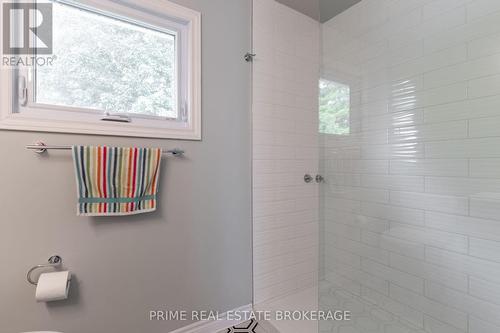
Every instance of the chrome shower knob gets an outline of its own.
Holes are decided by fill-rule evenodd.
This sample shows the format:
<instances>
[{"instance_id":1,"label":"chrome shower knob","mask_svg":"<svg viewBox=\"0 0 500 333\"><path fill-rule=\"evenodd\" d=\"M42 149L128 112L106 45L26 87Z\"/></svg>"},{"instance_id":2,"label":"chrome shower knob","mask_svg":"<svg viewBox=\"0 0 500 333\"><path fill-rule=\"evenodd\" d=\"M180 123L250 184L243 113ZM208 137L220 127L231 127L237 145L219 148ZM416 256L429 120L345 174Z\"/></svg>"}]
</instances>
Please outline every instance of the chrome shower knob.
<instances>
[{"instance_id":1,"label":"chrome shower knob","mask_svg":"<svg viewBox=\"0 0 500 333\"><path fill-rule=\"evenodd\" d=\"M307 174L304 175L304 180L307 184L308 183L312 182L313 178L311 175Z\"/></svg>"}]
</instances>

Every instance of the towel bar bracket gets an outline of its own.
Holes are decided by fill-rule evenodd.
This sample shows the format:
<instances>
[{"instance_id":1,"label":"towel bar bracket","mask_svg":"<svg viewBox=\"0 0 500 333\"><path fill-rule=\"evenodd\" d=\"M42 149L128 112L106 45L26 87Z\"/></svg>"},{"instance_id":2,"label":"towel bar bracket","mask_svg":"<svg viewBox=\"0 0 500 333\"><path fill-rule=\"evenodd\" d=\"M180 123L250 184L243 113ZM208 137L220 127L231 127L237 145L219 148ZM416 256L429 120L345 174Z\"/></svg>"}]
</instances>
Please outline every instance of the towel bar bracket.
<instances>
[{"instance_id":1,"label":"towel bar bracket","mask_svg":"<svg viewBox=\"0 0 500 333\"><path fill-rule=\"evenodd\" d=\"M40 148L33 150L38 154L42 154L46 152L47 150L48 149L44 148L41 147L46 146L45 143L41 142L36 142L35 145L40 147Z\"/></svg>"}]
</instances>

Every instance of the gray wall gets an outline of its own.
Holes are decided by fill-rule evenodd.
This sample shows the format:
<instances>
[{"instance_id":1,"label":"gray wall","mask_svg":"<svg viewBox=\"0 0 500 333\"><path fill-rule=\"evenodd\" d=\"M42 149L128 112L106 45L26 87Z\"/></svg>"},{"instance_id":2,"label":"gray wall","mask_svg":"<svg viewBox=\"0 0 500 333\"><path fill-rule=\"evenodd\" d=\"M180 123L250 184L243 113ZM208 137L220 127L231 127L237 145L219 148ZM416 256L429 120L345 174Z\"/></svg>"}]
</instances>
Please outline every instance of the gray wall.
<instances>
[{"instance_id":1,"label":"gray wall","mask_svg":"<svg viewBox=\"0 0 500 333\"><path fill-rule=\"evenodd\" d=\"M210 309L224 311L252 302L251 236L250 66L241 59L250 46L251 0L175 0L203 13L203 142L198 142L0 131L0 263L0 332L6 333L36 330L54 330L70 333L109 333L166 332L187 324L187 322L149 322L148 311L154 309ZM50 144L92 144L180 147L187 151L186 159L165 158L161 174L159 210L154 213L129 217L87 218L75 216L75 185L71 157L68 152L51 152L46 156L39 156L24 149L24 145L41 139ZM44 262L51 254L61 254L65 264L75 275L70 300L49 304L37 304L34 299L35 288L26 282L25 275L30 266Z\"/></svg>"}]
</instances>

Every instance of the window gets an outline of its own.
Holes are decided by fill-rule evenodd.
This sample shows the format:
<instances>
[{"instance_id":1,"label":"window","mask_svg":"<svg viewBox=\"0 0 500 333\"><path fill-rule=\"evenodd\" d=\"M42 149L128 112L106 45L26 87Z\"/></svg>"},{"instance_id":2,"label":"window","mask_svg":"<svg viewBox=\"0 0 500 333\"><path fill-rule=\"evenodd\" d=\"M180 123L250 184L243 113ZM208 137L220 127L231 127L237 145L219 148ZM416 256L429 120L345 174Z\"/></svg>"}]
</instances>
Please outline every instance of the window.
<instances>
[{"instance_id":1,"label":"window","mask_svg":"<svg viewBox=\"0 0 500 333\"><path fill-rule=\"evenodd\" d=\"M345 135L350 133L350 87L346 85L325 79L320 79L319 84L319 132L325 134Z\"/></svg>"},{"instance_id":2,"label":"window","mask_svg":"<svg viewBox=\"0 0 500 333\"><path fill-rule=\"evenodd\" d=\"M200 84L200 14L191 10L166 1L73 1L52 1L52 51L54 59L50 65L46 64L20 67L11 70L12 102L9 115L2 114L0 127L67 132L188 139L201 139Z\"/></svg>"},{"instance_id":3,"label":"window","mask_svg":"<svg viewBox=\"0 0 500 333\"><path fill-rule=\"evenodd\" d=\"M176 86L176 33L172 31L161 31L95 13L64 4L54 3L53 36L54 49L57 59L52 66L41 66L36 69L34 80L34 102L46 105L53 105L98 110L110 113L132 114L154 116L175 119L179 117Z\"/></svg>"}]
</instances>

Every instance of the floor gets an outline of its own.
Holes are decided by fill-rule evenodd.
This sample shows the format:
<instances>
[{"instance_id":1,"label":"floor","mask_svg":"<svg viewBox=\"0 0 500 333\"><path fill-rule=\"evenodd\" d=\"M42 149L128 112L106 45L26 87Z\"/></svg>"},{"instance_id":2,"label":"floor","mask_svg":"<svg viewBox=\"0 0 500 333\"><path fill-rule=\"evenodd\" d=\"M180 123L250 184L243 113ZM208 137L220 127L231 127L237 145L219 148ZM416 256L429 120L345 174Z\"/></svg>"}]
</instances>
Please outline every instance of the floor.
<instances>
[{"instance_id":1,"label":"floor","mask_svg":"<svg viewBox=\"0 0 500 333\"><path fill-rule=\"evenodd\" d=\"M284 311L288 310L292 311L296 310L303 311L314 311L318 309L318 287L312 287L265 304L257 305L255 310L266 311ZM294 333L318 333L318 321L313 321L302 320L296 321L289 321L285 320L281 321L276 320L272 320L268 323L279 332Z\"/></svg>"},{"instance_id":2,"label":"floor","mask_svg":"<svg viewBox=\"0 0 500 333\"><path fill-rule=\"evenodd\" d=\"M254 320L249 321L219 332L220 333L280 333L273 326L268 323L262 322L258 322Z\"/></svg>"},{"instance_id":3,"label":"floor","mask_svg":"<svg viewBox=\"0 0 500 333\"><path fill-rule=\"evenodd\" d=\"M417 328L410 324L405 322L392 313L382 310L380 306L352 293L341 287L330 282L322 282L320 285L319 302L321 310L344 310L351 311L351 321L323 321L319 322L319 333L425 333L425 331Z\"/></svg>"},{"instance_id":4,"label":"floor","mask_svg":"<svg viewBox=\"0 0 500 333\"><path fill-rule=\"evenodd\" d=\"M403 320L397 316L380 308L376 303L349 292L346 288L331 282L323 281L318 288L310 288L274 301L268 304L256 306L256 310L264 311L291 310L318 310L317 300L319 295L319 310L333 310L351 311L352 317L351 321L278 321L262 322L250 321L218 333L319 333L426 333Z\"/></svg>"},{"instance_id":5,"label":"floor","mask_svg":"<svg viewBox=\"0 0 500 333\"><path fill-rule=\"evenodd\" d=\"M314 321L284 321L273 320L269 321L249 321L244 323L219 332L217 333L304 333L318 333L318 323ZM256 311L284 311L288 310L292 311L297 310L317 310L318 306L317 300L318 291L318 287L313 287L301 291L278 299L268 303L254 306Z\"/></svg>"}]
</instances>

